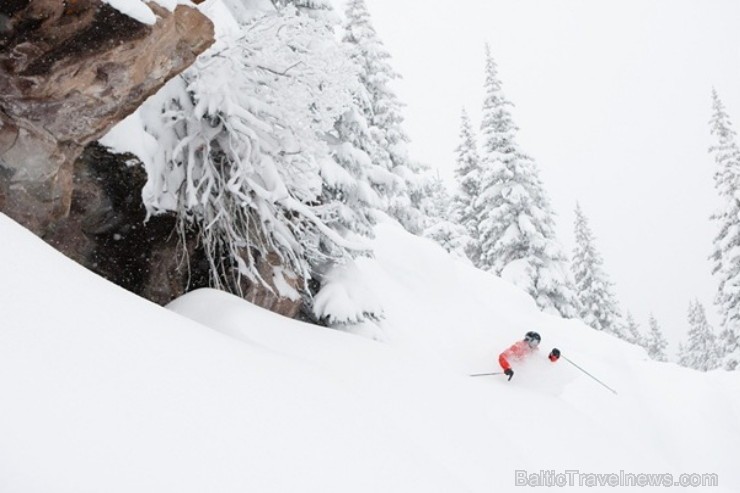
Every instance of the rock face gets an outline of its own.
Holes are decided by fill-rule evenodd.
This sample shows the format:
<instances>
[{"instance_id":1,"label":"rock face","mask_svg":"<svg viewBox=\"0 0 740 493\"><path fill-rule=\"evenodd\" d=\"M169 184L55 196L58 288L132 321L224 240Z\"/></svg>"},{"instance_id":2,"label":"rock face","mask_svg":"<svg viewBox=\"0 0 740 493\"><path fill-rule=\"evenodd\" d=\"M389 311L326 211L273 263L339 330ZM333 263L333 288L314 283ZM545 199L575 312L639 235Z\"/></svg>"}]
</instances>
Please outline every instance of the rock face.
<instances>
[{"instance_id":1,"label":"rock face","mask_svg":"<svg viewBox=\"0 0 740 493\"><path fill-rule=\"evenodd\" d=\"M98 0L1 0L0 5L0 209L42 237L60 220L68 216L72 199L74 162L86 145L100 137L116 123L133 111L168 80L190 65L213 41L213 26L207 18L192 8L179 5L173 13L152 3L151 7L160 18L154 26L141 24Z\"/></svg>"},{"instance_id":2,"label":"rock face","mask_svg":"<svg viewBox=\"0 0 740 493\"><path fill-rule=\"evenodd\" d=\"M97 143L89 144L74 165L73 192L69 214L49 227L44 237L47 242L66 255L94 272L128 290L159 304L165 304L191 289L208 286L208 265L198 248L196 236L190 232L177 233L175 217L169 215L155 216L148 219L141 198L141 192L147 178L142 166L134 156L113 154Z\"/></svg>"},{"instance_id":3,"label":"rock face","mask_svg":"<svg viewBox=\"0 0 740 493\"><path fill-rule=\"evenodd\" d=\"M146 181L145 171L133 156L113 155L95 141L191 63L213 43L213 27L209 20L194 9L179 5L174 12L149 4L159 18L154 26L143 25L98 0L0 0L0 210L25 226L71 258L109 280L156 303L164 304L192 289L209 285L209 266L193 231L178 232L174 216L160 216L147 219L140 192ZM284 315L296 317L303 303L279 297L273 290L245 281L242 290L246 299ZM261 263L265 278L270 279L271 267L278 259L265 258ZM289 281L298 288L298 279Z\"/></svg>"},{"instance_id":4,"label":"rock face","mask_svg":"<svg viewBox=\"0 0 740 493\"><path fill-rule=\"evenodd\" d=\"M277 253L270 253L262 258L258 258L257 263L260 275L269 285L269 289L259 283L251 282L247 279L243 277L241 289L244 298L250 302L274 312L291 318L295 318L301 315L301 311L304 307L301 298L293 299L281 296L273 278L273 267L278 267L282 264ZM301 278L285 276L284 279L285 283L297 292L301 290Z\"/></svg>"},{"instance_id":5,"label":"rock face","mask_svg":"<svg viewBox=\"0 0 740 493\"><path fill-rule=\"evenodd\" d=\"M44 239L58 250L94 272L128 290L159 304L164 305L190 290L210 285L210 265L199 246L197 233L192 230L179 232L174 215L161 215L148 218L140 196L147 179L143 166L133 155L113 154L98 143L90 143L73 165L73 191L69 214L47 228ZM243 278L239 288L248 301L285 316L296 317L302 307L302 300L280 297L274 284L268 288ZM277 255L271 254L258 260L261 276L269 282L272 278L272 266L281 264ZM297 290L300 288L300 280L286 277L284 281Z\"/></svg>"}]
</instances>

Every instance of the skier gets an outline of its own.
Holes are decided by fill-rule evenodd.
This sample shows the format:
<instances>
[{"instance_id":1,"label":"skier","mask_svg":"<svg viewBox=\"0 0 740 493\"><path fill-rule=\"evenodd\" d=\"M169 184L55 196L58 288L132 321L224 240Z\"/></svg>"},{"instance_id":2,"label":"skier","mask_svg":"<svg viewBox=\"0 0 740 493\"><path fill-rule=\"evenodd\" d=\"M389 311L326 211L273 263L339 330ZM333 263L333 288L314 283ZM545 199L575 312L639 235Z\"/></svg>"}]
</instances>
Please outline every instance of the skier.
<instances>
[{"instance_id":1,"label":"skier","mask_svg":"<svg viewBox=\"0 0 740 493\"><path fill-rule=\"evenodd\" d=\"M510 366L509 359L520 360L537 350L541 339L540 335L536 332L530 331L525 334L524 339L514 344L499 355L499 363L510 381L514 373ZM560 356L560 352L557 348L553 348L548 357L552 362L556 362Z\"/></svg>"}]
</instances>

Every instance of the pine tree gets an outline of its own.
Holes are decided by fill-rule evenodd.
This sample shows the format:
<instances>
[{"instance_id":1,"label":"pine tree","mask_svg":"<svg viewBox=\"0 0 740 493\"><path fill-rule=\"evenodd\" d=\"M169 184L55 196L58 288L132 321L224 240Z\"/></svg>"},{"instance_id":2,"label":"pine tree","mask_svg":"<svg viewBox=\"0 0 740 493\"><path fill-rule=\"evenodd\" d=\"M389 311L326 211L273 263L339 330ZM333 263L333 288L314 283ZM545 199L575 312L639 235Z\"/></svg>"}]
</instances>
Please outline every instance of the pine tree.
<instances>
[{"instance_id":1,"label":"pine tree","mask_svg":"<svg viewBox=\"0 0 740 493\"><path fill-rule=\"evenodd\" d=\"M323 134L332 159L319 159L319 172L323 182L319 216L327 226L355 244L367 245L365 240L374 237L373 229L377 218L377 211L385 209L386 205L379 192L392 177L389 172L373 162L371 157L376 145L370 131L363 107L365 88L355 79L352 101L336 120L332 130ZM369 303L352 296L344 296L351 299L341 307L331 301L339 292L348 293L357 288L348 272L357 272L355 260L358 256L372 255L369 248L355 251L344 251L333 242L319 236L320 251L325 255L315 257L312 261L312 280L309 293L304 298L311 311L303 314L314 321L338 326L382 318L382 307L373 301ZM299 11L315 19L327 21L327 29L334 34L333 9L329 0L282 0L285 4L297 7ZM343 43L345 54L349 60L347 45Z\"/></svg>"},{"instance_id":2,"label":"pine tree","mask_svg":"<svg viewBox=\"0 0 740 493\"><path fill-rule=\"evenodd\" d=\"M646 342L646 348L650 357L655 360L665 362L667 359L665 351L667 347L667 342L653 314L650 314L649 323L650 330Z\"/></svg>"},{"instance_id":3,"label":"pine tree","mask_svg":"<svg viewBox=\"0 0 740 493\"><path fill-rule=\"evenodd\" d=\"M366 121L358 108L351 106L336 122L332 131L325 134L333 160L321 161L320 172L324 183L322 201L325 205L326 222L345 236L353 234L369 238L373 236L372 228L375 222L375 211L384 209L384 202L376 190L381 185L374 181L374 177L383 172L363 149L372 147L372 140L367 131Z\"/></svg>"},{"instance_id":4,"label":"pine tree","mask_svg":"<svg viewBox=\"0 0 740 493\"><path fill-rule=\"evenodd\" d=\"M719 364L719 360L717 351L716 338L711 327L707 320L704 306L697 300L690 302L689 307L688 317L690 328L688 334L688 340L685 345L681 343L679 351L679 364L702 371L706 371L716 368Z\"/></svg>"},{"instance_id":5,"label":"pine tree","mask_svg":"<svg viewBox=\"0 0 740 493\"><path fill-rule=\"evenodd\" d=\"M467 252L470 248L472 241L465 228L454 218L453 205L448 191L439 176L433 176L429 179L425 192L425 197L422 203L421 209L427 219L427 224L422 236L433 240L441 246L453 256L460 259L468 259Z\"/></svg>"},{"instance_id":6,"label":"pine tree","mask_svg":"<svg viewBox=\"0 0 740 493\"><path fill-rule=\"evenodd\" d=\"M633 344L641 346L647 348L647 343L646 339L641 333L639 326L630 312L627 312L626 321L624 331L625 340Z\"/></svg>"},{"instance_id":7,"label":"pine tree","mask_svg":"<svg viewBox=\"0 0 740 493\"><path fill-rule=\"evenodd\" d=\"M418 235L422 233L434 216L428 217L425 209L428 203L428 198L434 179L427 164L409 159L406 166L398 167L394 170L402 179L405 192L391 199L389 212L410 232ZM445 207L450 204L446 201Z\"/></svg>"},{"instance_id":8,"label":"pine tree","mask_svg":"<svg viewBox=\"0 0 740 493\"><path fill-rule=\"evenodd\" d=\"M503 95L496 64L486 45L486 65L485 98L482 124L483 146L481 188L476 205L479 209L477 217L481 252L479 264L481 268L502 276L531 294L542 309L568 317L578 317L578 302L567 264L567 258L555 237L553 215L534 161L520 150L516 142L516 128L509 110L511 104Z\"/></svg>"},{"instance_id":9,"label":"pine tree","mask_svg":"<svg viewBox=\"0 0 740 493\"><path fill-rule=\"evenodd\" d=\"M737 369L740 362L740 335L739 331L740 317L740 256L736 253L740 246L740 168L740 153L736 141L736 135L729 117L716 91L713 91L713 113L710 123L711 134L715 139L715 143L710 149L717 166L714 174L715 188L722 202L721 208L711 218L717 223L719 231L714 240L714 246L710 259L713 264L712 272L719 281L718 290L715 300L722 316L722 330L719 336L719 344L723 351L725 360L724 365L727 369Z\"/></svg>"},{"instance_id":10,"label":"pine tree","mask_svg":"<svg viewBox=\"0 0 740 493\"><path fill-rule=\"evenodd\" d=\"M576 246L572 259L572 265L577 293L581 305L580 318L588 325L597 330L604 330L620 337L624 337L621 330L618 304L612 290L612 285L603 269L603 261L594 244L594 237L587 220L581 209L577 203L575 212L576 216L575 227Z\"/></svg>"},{"instance_id":11,"label":"pine tree","mask_svg":"<svg viewBox=\"0 0 740 493\"><path fill-rule=\"evenodd\" d=\"M466 252L467 256L476 267L480 267L480 247L477 240L478 236L478 209L476 201L480 193L481 166L474 132L467 112L463 110L461 119L460 142L456 149L456 159L455 174L457 186L452 203L452 220L465 229L468 237L472 239Z\"/></svg>"},{"instance_id":12,"label":"pine tree","mask_svg":"<svg viewBox=\"0 0 740 493\"><path fill-rule=\"evenodd\" d=\"M373 27L370 14L364 0L348 0L346 10L346 23L343 41L351 47L351 57L359 68L359 78L365 92L360 97L361 108L373 140L373 147L365 150L370 156L373 162L391 173L382 177L381 195L386 199L388 212L410 231L417 234L422 231L421 216L416 209L416 205L410 196L415 186L415 178L419 171L409 159L406 147L409 139L402 127L403 119L401 112L402 104L390 87L390 83L400 77L389 64L390 56Z\"/></svg>"},{"instance_id":13,"label":"pine tree","mask_svg":"<svg viewBox=\"0 0 740 493\"><path fill-rule=\"evenodd\" d=\"M433 172L430 168L427 168L424 173L419 175L419 183L420 193L419 208L421 212L425 217L427 222L424 226L429 226L440 221L450 221L452 212L452 200L449 192L445 184L437 172Z\"/></svg>"}]
</instances>

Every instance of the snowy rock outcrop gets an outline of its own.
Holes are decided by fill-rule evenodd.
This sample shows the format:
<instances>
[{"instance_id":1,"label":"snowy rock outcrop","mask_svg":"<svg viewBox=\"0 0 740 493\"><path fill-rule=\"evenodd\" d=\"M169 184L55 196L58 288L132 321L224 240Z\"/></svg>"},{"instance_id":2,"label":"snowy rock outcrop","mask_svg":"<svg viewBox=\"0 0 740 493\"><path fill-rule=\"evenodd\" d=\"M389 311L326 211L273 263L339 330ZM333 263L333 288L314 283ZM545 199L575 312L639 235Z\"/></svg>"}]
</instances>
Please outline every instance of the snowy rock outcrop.
<instances>
[{"instance_id":1,"label":"snowy rock outcrop","mask_svg":"<svg viewBox=\"0 0 740 493\"><path fill-rule=\"evenodd\" d=\"M157 18L154 25L142 23L99 0L18 0L0 3L0 210L43 237L55 222L68 216L73 192L73 164L87 143L94 141L136 108L167 81L192 63L213 41L213 25L205 16L193 8L171 2L173 11L153 1L148 6Z\"/></svg>"}]
</instances>

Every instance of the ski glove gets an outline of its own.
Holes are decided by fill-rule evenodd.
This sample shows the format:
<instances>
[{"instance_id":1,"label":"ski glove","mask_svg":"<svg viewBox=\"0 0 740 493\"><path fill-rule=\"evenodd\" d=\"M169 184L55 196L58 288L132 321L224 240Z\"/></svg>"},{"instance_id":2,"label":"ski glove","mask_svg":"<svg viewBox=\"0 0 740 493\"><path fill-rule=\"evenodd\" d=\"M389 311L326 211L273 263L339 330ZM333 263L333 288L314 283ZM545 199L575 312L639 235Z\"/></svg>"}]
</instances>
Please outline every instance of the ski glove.
<instances>
[{"instance_id":1,"label":"ski glove","mask_svg":"<svg viewBox=\"0 0 740 493\"><path fill-rule=\"evenodd\" d=\"M553 348L548 357L552 362L556 362L560 357L560 353L559 349L555 348Z\"/></svg>"},{"instance_id":2,"label":"ski glove","mask_svg":"<svg viewBox=\"0 0 740 493\"><path fill-rule=\"evenodd\" d=\"M504 374L508 376L508 380L510 381L513 376L514 373L512 369L509 368L504 371Z\"/></svg>"}]
</instances>

